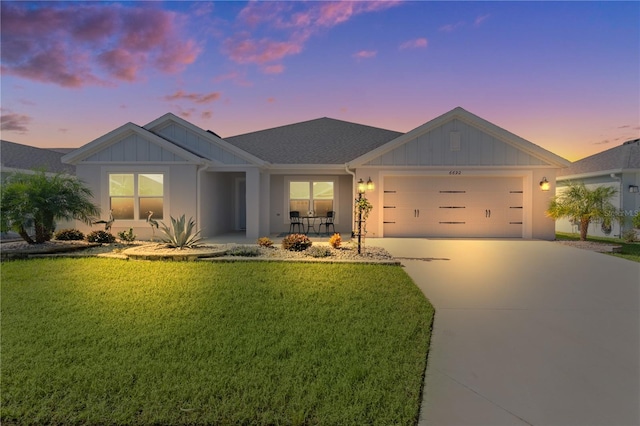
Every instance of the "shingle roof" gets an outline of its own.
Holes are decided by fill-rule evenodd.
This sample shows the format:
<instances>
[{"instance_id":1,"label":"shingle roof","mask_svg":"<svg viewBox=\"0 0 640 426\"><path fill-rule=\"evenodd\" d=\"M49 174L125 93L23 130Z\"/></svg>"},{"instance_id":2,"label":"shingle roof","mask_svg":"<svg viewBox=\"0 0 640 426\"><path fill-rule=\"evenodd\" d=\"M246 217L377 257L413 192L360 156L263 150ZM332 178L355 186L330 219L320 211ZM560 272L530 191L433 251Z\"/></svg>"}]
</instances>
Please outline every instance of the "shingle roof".
<instances>
[{"instance_id":1,"label":"shingle roof","mask_svg":"<svg viewBox=\"0 0 640 426\"><path fill-rule=\"evenodd\" d=\"M583 174L588 173L603 172L615 170L634 169L640 169L640 139L636 139L625 142L621 145L574 162L568 167L559 171L559 176L566 176Z\"/></svg>"},{"instance_id":2,"label":"shingle roof","mask_svg":"<svg viewBox=\"0 0 640 426\"><path fill-rule=\"evenodd\" d=\"M27 170L31 170L43 168L48 172L57 173L64 173L75 174L75 166L61 163L61 158L64 154L53 150L38 148L2 140L0 147L0 161L3 168L9 168Z\"/></svg>"},{"instance_id":3,"label":"shingle roof","mask_svg":"<svg viewBox=\"0 0 640 426\"><path fill-rule=\"evenodd\" d=\"M274 164L344 164L402 135L402 133L324 117L317 119L226 138L224 140L264 160Z\"/></svg>"}]
</instances>

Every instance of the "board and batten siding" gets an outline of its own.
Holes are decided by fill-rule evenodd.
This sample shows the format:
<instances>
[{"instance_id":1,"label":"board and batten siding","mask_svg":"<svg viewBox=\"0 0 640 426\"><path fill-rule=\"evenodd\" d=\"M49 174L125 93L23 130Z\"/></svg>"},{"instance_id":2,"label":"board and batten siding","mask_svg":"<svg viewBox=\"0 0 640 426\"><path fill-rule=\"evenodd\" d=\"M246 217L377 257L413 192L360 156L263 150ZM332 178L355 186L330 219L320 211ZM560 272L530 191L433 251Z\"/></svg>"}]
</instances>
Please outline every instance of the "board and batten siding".
<instances>
[{"instance_id":1,"label":"board and batten siding","mask_svg":"<svg viewBox=\"0 0 640 426\"><path fill-rule=\"evenodd\" d=\"M184 162L184 159L137 134L132 133L119 141L86 158L84 162Z\"/></svg>"},{"instance_id":2,"label":"board and batten siding","mask_svg":"<svg viewBox=\"0 0 640 426\"><path fill-rule=\"evenodd\" d=\"M372 166L514 166L533 166L546 165L544 161L523 151L508 143L458 119L454 119L442 125L429 131L370 161L365 165Z\"/></svg>"},{"instance_id":3,"label":"board and batten siding","mask_svg":"<svg viewBox=\"0 0 640 426\"><path fill-rule=\"evenodd\" d=\"M219 145L205 138L186 128L175 123L172 123L159 129L154 129L154 132L162 137L172 141L190 151L206 158L218 161L224 164L232 165L246 165L250 163L235 154L226 150Z\"/></svg>"}]
</instances>

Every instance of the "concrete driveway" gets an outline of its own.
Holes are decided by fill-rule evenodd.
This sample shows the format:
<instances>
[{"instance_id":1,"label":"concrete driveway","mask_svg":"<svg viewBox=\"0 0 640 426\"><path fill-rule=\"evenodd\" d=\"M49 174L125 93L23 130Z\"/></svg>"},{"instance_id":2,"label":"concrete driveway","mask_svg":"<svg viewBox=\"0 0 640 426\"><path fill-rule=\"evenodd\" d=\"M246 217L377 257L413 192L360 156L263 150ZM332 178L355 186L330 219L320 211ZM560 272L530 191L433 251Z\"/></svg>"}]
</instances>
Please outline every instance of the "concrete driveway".
<instances>
[{"instance_id":1,"label":"concrete driveway","mask_svg":"<svg viewBox=\"0 0 640 426\"><path fill-rule=\"evenodd\" d=\"M640 264L606 255L544 241L488 240L367 239L367 245L383 246L396 257L426 259L422 260L402 260L405 269L436 308L432 347L429 357L419 425L592 425L605 426L640 425Z\"/></svg>"}]
</instances>

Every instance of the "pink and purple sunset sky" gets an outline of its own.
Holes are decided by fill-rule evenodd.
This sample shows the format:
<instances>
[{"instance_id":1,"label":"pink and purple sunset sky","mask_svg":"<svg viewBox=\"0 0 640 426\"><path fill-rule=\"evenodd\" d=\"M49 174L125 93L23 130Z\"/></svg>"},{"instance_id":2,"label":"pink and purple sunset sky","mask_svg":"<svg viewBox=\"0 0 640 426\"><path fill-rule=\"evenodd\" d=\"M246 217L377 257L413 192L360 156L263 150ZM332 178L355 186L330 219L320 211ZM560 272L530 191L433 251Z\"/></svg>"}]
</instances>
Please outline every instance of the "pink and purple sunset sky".
<instances>
[{"instance_id":1,"label":"pink and purple sunset sky","mask_svg":"<svg viewBox=\"0 0 640 426\"><path fill-rule=\"evenodd\" d=\"M213 2L191 1L143 2L1 2L1 93L2 139L39 147L78 147L130 121L142 126L169 111L225 137L321 117L328 117L406 132L458 106L572 161L613 147L640 136L640 2L456 2L388 1L364 2L293 1L287 2Z\"/></svg>"}]
</instances>

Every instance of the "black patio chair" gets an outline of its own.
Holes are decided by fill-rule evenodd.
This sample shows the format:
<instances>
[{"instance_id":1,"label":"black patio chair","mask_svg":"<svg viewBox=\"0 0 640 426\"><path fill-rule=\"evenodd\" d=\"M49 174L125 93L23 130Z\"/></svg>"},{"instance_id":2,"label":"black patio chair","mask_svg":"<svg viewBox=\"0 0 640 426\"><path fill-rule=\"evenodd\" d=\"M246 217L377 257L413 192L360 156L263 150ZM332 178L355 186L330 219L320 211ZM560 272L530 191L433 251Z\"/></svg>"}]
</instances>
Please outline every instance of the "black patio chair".
<instances>
[{"instance_id":1,"label":"black patio chair","mask_svg":"<svg viewBox=\"0 0 640 426\"><path fill-rule=\"evenodd\" d=\"M326 234L329 234L329 227L332 227L334 234L335 232L334 220L335 212L333 211L328 211L326 217L321 220L318 231L321 232L322 227L324 226L325 228Z\"/></svg>"},{"instance_id":2,"label":"black patio chair","mask_svg":"<svg viewBox=\"0 0 640 426\"><path fill-rule=\"evenodd\" d=\"M298 228L298 232L301 233L305 233L304 224L301 217L300 216L300 212L298 211L291 211L290 214L290 227L289 232L292 233L295 231L296 225Z\"/></svg>"}]
</instances>

